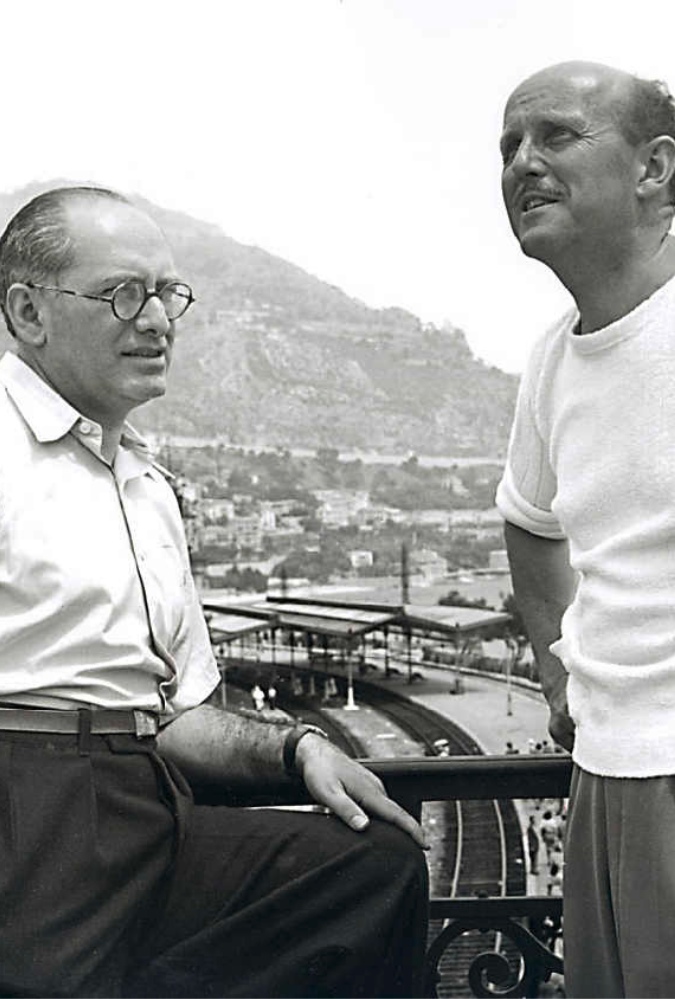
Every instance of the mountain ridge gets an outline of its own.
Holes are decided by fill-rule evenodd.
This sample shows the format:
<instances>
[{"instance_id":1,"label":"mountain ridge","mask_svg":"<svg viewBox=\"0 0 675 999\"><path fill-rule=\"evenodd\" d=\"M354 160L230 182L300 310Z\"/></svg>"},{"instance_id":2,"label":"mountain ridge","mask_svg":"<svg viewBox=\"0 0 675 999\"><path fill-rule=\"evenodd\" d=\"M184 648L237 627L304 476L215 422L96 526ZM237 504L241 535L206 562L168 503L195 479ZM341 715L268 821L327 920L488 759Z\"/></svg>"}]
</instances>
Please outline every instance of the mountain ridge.
<instances>
[{"instance_id":1,"label":"mountain ridge","mask_svg":"<svg viewBox=\"0 0 675 999\"><path fill-rule=\"evenodd\" d=\"M133 413L133 422L143 430L169 436L216 437L241 446L293 446L436 454L504 454L519 379L474 357L462 330L447 323L438 328L397 307L373 309L334 286L259 247L238 243L214 224L132 195L130 199L146 210L164 230L174 252L179 273L193 285L197 302L179 325L168 394ZM0 224L38 191L67 181L31 185L0 197Z\"/></svg>"}]
</instances>

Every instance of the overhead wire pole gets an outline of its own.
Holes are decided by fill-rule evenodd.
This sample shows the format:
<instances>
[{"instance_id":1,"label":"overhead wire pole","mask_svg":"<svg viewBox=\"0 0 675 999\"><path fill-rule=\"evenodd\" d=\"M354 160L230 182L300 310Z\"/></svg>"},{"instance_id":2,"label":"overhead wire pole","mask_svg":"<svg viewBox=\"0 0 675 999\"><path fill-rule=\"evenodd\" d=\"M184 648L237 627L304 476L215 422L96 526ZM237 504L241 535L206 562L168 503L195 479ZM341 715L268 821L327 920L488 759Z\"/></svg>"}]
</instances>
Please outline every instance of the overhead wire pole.
<instances>
[{"instance_id":1,"label":"overhead wire pole","mask_svg":"<svg viewBox=\"0 0 675 999\"><path fill-rule=\"evenodd\" d=\"M401 565L400 569L401 585L401 601L404 606L410 602L409 593L409 552L407 543L404 541L401 545Z\"/></svg>"},{"instance_id":2,"label":"overhead wire pole","mask_svg":"<svg viewBox=\"0 0 675 999\"><path fill-rule=\"evenodd\" d=\"M412 629L408 626L405 631L407 643L407 656L408 676L407 680L408 684L412 684Z\"/></svg>"},{"instance_id":3,"label":"overhead wire pole","mask_svg":"<svg viewBox=\"0 0 675 999\"><path fill-rule=\"evenodd\" d=\"M401 602L404 609L410 603L409 594L409 551L407 542L403 541L401 545L401 565L400 569L401 583ZM407 649L408 683L412 684L412 632L410 627L406 627L405 632L407 644Z\"/></svg>"}]
</instances>

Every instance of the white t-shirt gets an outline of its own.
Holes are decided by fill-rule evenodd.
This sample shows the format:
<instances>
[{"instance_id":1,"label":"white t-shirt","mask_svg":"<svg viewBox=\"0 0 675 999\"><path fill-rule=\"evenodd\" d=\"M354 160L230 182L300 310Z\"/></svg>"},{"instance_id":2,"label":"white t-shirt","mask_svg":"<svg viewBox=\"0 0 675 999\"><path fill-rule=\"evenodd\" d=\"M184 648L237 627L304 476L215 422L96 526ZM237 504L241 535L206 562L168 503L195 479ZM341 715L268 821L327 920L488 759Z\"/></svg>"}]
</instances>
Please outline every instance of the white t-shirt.
<instances>
[{"instance_id":1,"label":"white t-shirt","mask_svg":"<svg viewBox=\"0 0 675 999\"><path fill-rule=\"evenodd\" d=\"M627 315L593 334L575 335L577 311L570 312L537 344L521 385L505 472L497 494L497 503L506 520L542 537L569 539L571 565L578 575L577 592L563 619L561 639L551 647L569 672L568 707L576 726L574 761L590 772L610 776L651 776L675 773L675 279L671 280Z\"/></svg>"}]
</instances>

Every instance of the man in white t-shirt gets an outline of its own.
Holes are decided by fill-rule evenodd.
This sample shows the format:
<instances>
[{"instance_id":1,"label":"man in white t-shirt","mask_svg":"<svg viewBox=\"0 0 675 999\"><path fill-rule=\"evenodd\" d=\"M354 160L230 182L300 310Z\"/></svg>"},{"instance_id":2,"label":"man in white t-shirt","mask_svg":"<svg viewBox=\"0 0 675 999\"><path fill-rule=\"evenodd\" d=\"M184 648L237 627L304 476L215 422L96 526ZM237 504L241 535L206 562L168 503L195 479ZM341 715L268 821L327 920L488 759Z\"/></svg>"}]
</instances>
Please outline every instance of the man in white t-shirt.
<instances>
[{"instance_id":1,"label":"man in white t-shirt","mask_svg":"<svg viewBox=\"0 0 675 999\"><path fill-rule=\"evenodd\" d=\"M675 570L675 243L669 233L675 202L675 103L664 85L593 63L567 63L547 68L524 81L507 100L502 138L503 194L511 226L523 252L549 266L572 295L576 306L537 343L521 384L507 465L496 499L503 514L515 593L532 641L551 714L550 730L557 742L573 752L574 767L565 856L565 959L568 996L672 996L675 988Z\"/></svg>"}]
</instances>

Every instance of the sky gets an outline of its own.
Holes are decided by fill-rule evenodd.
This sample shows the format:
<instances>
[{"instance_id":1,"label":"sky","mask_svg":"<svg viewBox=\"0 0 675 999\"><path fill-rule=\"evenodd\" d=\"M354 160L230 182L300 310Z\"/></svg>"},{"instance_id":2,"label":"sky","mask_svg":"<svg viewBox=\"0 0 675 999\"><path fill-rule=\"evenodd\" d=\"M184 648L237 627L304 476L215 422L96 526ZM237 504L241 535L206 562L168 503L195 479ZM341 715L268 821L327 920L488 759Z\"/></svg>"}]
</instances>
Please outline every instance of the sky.
<instances>
[{"instance_id":1,"label":"sky","mask_svg":"<svg viewBox=\"0 0 675 999\"><path fill-rule=\"evenodd\" d=\"M504 103L518 82L543 66L571 59L592 59L675 84L675 65L671 65L675 22L674 0L652 0L643 6L618 0L255 0L120 0L108 5L79 0L33 0L4 7L0 83L3 96L3 148L0 157L0 190L11 191L37 179L98 182L218 224L233 239L265 248L374 307L401 306L428 322L461 326L475 355L511 373L521 371L534 340L571 302L547 268L520 255L501 204L498 142Z\"/></svg>"}]
</instances>

